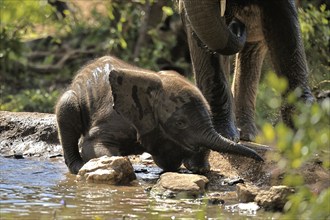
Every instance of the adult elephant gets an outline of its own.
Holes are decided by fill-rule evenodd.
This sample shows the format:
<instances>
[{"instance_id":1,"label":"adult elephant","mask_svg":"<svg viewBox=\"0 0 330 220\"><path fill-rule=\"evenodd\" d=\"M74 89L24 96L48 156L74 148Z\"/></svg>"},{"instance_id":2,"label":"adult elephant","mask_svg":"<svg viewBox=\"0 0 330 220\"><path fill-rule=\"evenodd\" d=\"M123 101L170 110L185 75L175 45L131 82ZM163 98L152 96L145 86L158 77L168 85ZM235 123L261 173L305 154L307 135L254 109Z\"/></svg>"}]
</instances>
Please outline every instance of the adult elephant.
<instances>
[{"instance_id":1,"label":"adult elephant","mask_svg":"<svg viewBox=\"0 0 330 220\"><path fill-rule=\"evenodd\" d=\"M191 58L197 84L212 107L215 128L223 135L236 141L239 139L239 134L235 125L235 114L237 126L240 130L240 138L246 140L253 140L257 134L257 130L254 120L255 116L256 98L262 64L267 51L269 50L274 68L277 74L287 78L289 86L284 96L297 88L301 89L301 99L307 102L312 102L313 98L308 83L308 72L304 48L302 42L297 13L293 0L236 0L232 1L218 0L180 0L180 11L187 33ZM231 93L226 76L226 69L219 61L219 55L231 55L237 52L233 84ZM283 104L281 109L282 117L288 125L292 125L290 118L291 106Z\"/></svg>"}]
</instances>

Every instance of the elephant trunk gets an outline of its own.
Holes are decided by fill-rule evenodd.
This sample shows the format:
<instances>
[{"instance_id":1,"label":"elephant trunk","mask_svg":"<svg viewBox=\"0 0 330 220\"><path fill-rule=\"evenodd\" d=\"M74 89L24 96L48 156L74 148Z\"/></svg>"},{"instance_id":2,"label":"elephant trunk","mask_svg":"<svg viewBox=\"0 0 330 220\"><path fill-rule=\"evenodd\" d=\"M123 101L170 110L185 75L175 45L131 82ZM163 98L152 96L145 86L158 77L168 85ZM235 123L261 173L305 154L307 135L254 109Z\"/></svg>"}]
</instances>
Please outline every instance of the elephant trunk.
<instances>
[{"instance_id":1,"label":"elephant trunk","mask_svg":"<svg viewBox=\"0 0 330 220\"><path fill-rule=\"evenodd\" d=\"M247 157L252 158L257 161L264 161L262 157L255 151L243 145L234 142L230 140L225 138L216 132L215 129L211 129L213 130L207 132L202 139L202 146L205 146L210 149L221 153L227 153L231 154L244 156Z\"/></svg>"},{"instance_id":2,"label":"elephant trunk","mask_svg":"<svg viewBox=\"0 0 330 220\"><path fill-rule=\"evenodd\" d=\"M193 30L201 41L211 50L219 53L225 55L231 55L236 53L243 48L246 40L246 34L244 24L237 20L231 23L228 28L224 17L221 17L220 12L219 0L182 0L186 11L187 16Z\"/></svg>"}]
</instances>

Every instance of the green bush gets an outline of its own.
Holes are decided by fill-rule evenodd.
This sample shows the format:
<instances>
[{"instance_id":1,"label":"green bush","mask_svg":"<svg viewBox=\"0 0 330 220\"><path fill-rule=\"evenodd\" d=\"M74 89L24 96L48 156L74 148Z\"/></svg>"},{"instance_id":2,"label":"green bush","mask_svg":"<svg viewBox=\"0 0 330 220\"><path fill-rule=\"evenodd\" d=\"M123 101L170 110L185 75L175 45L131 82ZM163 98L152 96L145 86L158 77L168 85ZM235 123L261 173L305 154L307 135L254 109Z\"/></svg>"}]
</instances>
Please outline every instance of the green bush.
<instances>
[{"instance_id":1,"label":"green bush","mask_svg":"<svg viewBox=\"0 0 330 220\"><path fill-rule=\"evenodd\" d=\"M280 114L280 107L282 103L282 94L287 87L287 80L278 77L274 72L269 72L264 76L264 81L260 83L257 104L257 125L260 127L261 135L257 137L257 142L271 145L277 147L277 153L273 154L272 158L285 173L283 184L295 187L296 193L290 196L289 200L284 207L284 213L280 219L329 219L330 213L330 187L326 188L318 194L313 193L305 184L303 177L299 174L299 170L305 165L321 161L323 168L329 171L330 167L330 134L329 130L330 110L330 99L328 98L310 105L302 104L296 99L301 95L299 90L292 92L288 97L288 102L292 104L296 107L294 118L294 123L297 129L293 130L289 128L281 121ZM308 5L308 7L299 9L299 16L307 59L310 71L310 84L315 92L330 89L330 75L328 50L329 46L329 38L330 34L328 20L330 16L329 10L325 10L325 6L321 6L319 10L312 5Z\"/></svg>"},{"instance_id":2,"label":"green bush","mask_svg":"<svg viewBox=\"0 0 330 220\"><path fill-rule=\"evenodd\" d=\"M330 99L328 98L318 103L308 105L300 102L296 98L300 96L300 91L296 90L288 96L288 102L295 105L296 109L294 116L294 122L296 130L289 129L283 122L279 122L274 125L268 122L263 122L262 129L262 134L258 137L258 141L271 145L276 146L277 150L271 158L277 162L279 167L286 172L283 181L284 185L295 187L296 193L291 196L285 206L285 214L280 218L287 219L327 219L330 215L330 208L329 204L330 198L330 187L326 188L318 195L312 193L310 189L305 185L303 177L299 174L299 170L304 165L308 163L315 163L316 159L321 162L324 169L330 170L330 151L329 147L330 141L329 123L330 111ZM266 93L273 95L265 101L270 109L278 112L279 108L281 94L285 91L287 84L285 80L277 77L274 73L267 74Z\"/></svg>"},{"instance_id":3,"label":"green bush","mask_svg":"<svg viewBox=\"0 0 330 220\"><path fill-rule=\"evenodd\" d=\"M319 9L310 4L309 4L307 8L299 8L299 18L301 26L302 35L304 43L306 54L307 60L309 65L310 73L310 83L312 88L318 87L320 83L325 80L329 80L330 78L329 54L330 30L329 26L330 10L326 10L326 5L321 5ZM328 82L328 89L330 89L330 85Z\"/></svg>"},{"instance_id":4,"label":"green bush","mask_svg":"<svg viewBox=\"0 0 330 220\"><path fill-rule=\"evenodd\" d=\"M2 97L0 101L0 110L5 111L15 111L19 112L21 111L32 112L36 111L37 112L41 112L54 113L54 105L59 95L59 91L53 91L49 92L44 89L26 89L15 95L7 95L6 97Z\"/></svg>"},{"instance_id":5,"label":"green bush","mask_svg":"<svg viewBox=\"0 0 330 220\"><path fill-rule=\"evenodd\" d=\"M49 5L46 0L26 1L0 0L1 18L0 43L1 81L5 83L1 88L1 110L18 111L44 111L51 112L51 107L55 104L57 93L38 88L51 87L60 90L68 84L77 70L83 66L88 60L111 53L127 61L134 61L147 68L157 70L156 59L160 57L169 56L168 49L171 43L160 40L156 30L157 24L149 28L145 35L152 41L144 44L137 55L133 56L137 40L139 36L141 26L143 26L144 18L147 8L146 1L142 0L131 2L116 0L102 3L106 9L105 13L99 12L94 7L90 9L92 16L86 19L78 9L73 13L65 10L65 19L56 19L54 8ZM54 66L63 56L63 50L66 54L77 51L58 71L47 68L40 72L35 70L41 67ZM166 14L171 13L170 7L164 7L163 13L159 15L162 22ZM46 55L36 58L31 56L32 52L39 52ZM154 5L156 1L149 1L150 7ZM168 2L170 6L174 2Z\"/></svg>"},{"instance_id":6,"label":"green bush","mask_svg":"<svg viewBox=\"0 0 330 220\"><path fill-rule=\"evenodd\" d=\"M17 64L24 65L28 62L25 56L24 58L24 54L28 48L24 45L23 40L34 36L34 29L36 26L41 24L46 26L47 25L54 21L48 18L53 11L52 8L48 5L46 1L30 1L0 0L0 19L1 23L0 34L0 53L1 71L6 74L10 75L10 71L16 68Z\"/></svg>"}]
</instances>

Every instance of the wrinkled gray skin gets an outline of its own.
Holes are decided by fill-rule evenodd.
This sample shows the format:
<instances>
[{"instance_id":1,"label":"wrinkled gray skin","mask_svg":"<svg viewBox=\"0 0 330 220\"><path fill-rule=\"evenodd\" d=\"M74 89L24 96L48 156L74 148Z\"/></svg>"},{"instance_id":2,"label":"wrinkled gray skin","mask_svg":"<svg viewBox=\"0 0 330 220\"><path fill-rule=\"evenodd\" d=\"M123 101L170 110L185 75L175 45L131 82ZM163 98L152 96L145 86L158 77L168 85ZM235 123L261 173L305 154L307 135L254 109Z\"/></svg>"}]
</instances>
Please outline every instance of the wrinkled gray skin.
<instances>
[{"instance_id":1,"label":"wrinkled gray skin","mask_svg":"<svg viewBox=\"0 0 330 220\"><path fill-rule=\"evenodd\" d=\"M108 56L95 60L81 69L74 79L68 91L63 94L56 105L56 113L60 140L63 148L65 161L71 173L77 173L84 163L91 159L105 155L112 156L121 155L138 154L145 151L150 153L157 165L167 171L174 171L183 163L194 172L205 172L209 170L207 159L209 149L245 156L262 162L262 159L255 151L224 138L217 133L212 125L209 107L201 93L195 86L173 71L162 72L158 73L132 66L116 58ZM78 152L81 147L81 154Z\"/></svg>"},{"instance_id":2,"label":"wrinkled gray skin","mask_svg":"<svg viewBox=\"0 0 330 220\"><path fill-rule=\"evenodd\" d=\"M257 133L257 129L254 121L255 117L256 97L260 76L262 64L267 51L269 50L276 73L287 78L289 83L288 91L284 95L284 100L288 92L300 88L302 92L301 99L308 103L314 100L307 82L308 72L303 44L296 9L293 0L226 0L225 16L221 17L221 7L219 7L219 0L180 0L180 12L187 34L191 57L197 85L211 106L216 130L226 137L236 141L239 139L239 134L235 125L235 114L237 126L240 130L240 138L246 140L254 140ZM235 65L234 79L231 92L226 77L228 70L224 64L219 61L220 55L229 55L237 53ZM291 119L292 106L286 105L284 101L282 107L282 117L289 126L293 126Z\"/></svg>"}]
</instances>

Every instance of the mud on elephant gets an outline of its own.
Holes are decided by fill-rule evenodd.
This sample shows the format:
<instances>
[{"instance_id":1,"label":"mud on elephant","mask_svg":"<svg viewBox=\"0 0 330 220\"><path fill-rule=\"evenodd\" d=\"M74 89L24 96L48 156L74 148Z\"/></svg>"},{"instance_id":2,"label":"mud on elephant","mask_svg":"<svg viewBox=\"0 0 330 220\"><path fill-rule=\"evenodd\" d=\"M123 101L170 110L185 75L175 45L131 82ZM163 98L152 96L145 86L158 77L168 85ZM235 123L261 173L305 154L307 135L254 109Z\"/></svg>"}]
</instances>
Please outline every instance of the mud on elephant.
<instances>
[{"instance_id":1,"label":"mud on elephant","mask_svg":"<svg viewBox=\"0 0 330 220\"><path fill-rule=\"evenodd\" d=\"M255 117L256 97L261 71L262 64L267 51L269 50L274 68L276 73L287 78L289 87L283 98L290 92L298 88L301 90L301 99L306 102L313 102L314 99L308 86L308 72L305 54L300 32L298 18L294 0L199 0L179 0L180 12L187 34L191 58L197 84L210 105L212 110L215 128L224 136L234 140L239 140L239 134L236 128L235 119L240 132L240 138L244 140L253 140L258 132L254 121ZM228 72L228 68L220 62L219 56L236 54L234 79L231 93L226 76ZM292 106L286 105L286 101L283 101L281 113L284 120L288 125L292 126L291 116Z\"/></svg>"},{"instance_id":2,"label":"mud on elephant","mask_svg":"<svg viewBox=\"0 0 330 220\"><path fill-rule=\"evenodd\" d=\"M200 91L195 86L173 71L166 71L158 73L132 66L114 57L106 56L93 61L81 69L75 77L68 91L63 94L56 105L56 114L60 140L63 148L65 161L71 173L77 173L84 163L93 158L105 155L112 156L135 154L149 151L157 165L167 171L175 171L183 162L186 167L194 172L206 172L209 168L207 157L210 149L220 152L225 152L253 158L258 161L262 161L261 157L254 151L244 146L224 138L215 131L212 124L209 106Z\"/></svg>"}]
</instances>

